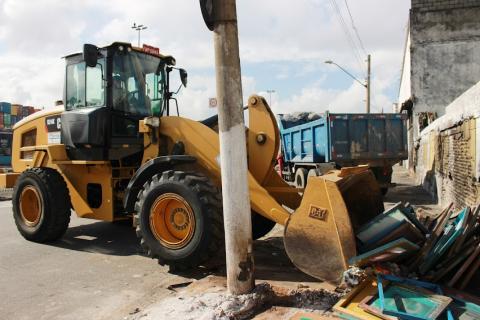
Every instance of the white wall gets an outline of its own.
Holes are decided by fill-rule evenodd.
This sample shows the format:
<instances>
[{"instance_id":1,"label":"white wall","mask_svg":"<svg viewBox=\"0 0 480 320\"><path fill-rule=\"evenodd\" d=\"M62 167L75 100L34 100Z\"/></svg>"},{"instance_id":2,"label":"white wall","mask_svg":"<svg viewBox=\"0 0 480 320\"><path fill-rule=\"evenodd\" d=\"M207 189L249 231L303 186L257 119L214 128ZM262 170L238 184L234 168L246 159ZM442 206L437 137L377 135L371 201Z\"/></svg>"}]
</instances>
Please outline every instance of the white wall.
<instances>
[{"instance_id":1,"label":"white wall","mask_svg":"<svg viewBox=\"0 0 480 320\"><path fill-rule=\"evenodd\" d=\"M411 55L410 51L411 43L410 31L408 29L407 33L406 42L404 50L404 55L402 69L400 86L398 100L399 105L411 98Z\"/></svg>"}]
</instances>

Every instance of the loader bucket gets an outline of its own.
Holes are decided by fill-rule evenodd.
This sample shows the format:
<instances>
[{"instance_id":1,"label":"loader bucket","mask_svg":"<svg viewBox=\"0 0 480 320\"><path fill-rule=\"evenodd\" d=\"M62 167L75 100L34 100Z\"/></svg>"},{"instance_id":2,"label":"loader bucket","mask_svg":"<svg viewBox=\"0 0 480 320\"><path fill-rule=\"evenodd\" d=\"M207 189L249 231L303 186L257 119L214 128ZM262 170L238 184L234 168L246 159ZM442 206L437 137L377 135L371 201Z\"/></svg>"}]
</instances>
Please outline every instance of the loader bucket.
<instances>
[{"instance_id":1,"label":"loader bucket","mask_svg":"<svg viewBox=\"0 0 480 320\"><path fill-rule=\"evenodd\" d=\"M315 278L337 285L341 283L343 274L348 267L348 260L356 254L355 229L379 214L384 210L381 192L374 176L368 168L360 168L356 167L333 171L323 176L309 178L300 207L289 217L285 227L284 242L287 254L296 267Z\"/></svg>"}]
</instances>

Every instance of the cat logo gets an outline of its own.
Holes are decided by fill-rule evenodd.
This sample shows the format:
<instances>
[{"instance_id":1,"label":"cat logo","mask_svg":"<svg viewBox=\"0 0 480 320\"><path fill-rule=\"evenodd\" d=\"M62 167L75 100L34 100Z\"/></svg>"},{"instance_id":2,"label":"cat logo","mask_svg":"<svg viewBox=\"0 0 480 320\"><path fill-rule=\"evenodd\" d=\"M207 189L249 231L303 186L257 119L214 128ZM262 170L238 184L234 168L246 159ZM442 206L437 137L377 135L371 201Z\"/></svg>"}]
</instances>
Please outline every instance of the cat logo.
<instances>
[{"instance_id":1,"label":"cat logo","mask_svg":"<svg viewBox=\"0 0 480 320\"><path fill-rule=\"evenodd\" d=\"M309 217L311 217L311 218L323 221L326 221L327 217L327 213L328 213L327 209L314 206L315 205L311 205L310 208Z\"/></svg>"}]
</instances>

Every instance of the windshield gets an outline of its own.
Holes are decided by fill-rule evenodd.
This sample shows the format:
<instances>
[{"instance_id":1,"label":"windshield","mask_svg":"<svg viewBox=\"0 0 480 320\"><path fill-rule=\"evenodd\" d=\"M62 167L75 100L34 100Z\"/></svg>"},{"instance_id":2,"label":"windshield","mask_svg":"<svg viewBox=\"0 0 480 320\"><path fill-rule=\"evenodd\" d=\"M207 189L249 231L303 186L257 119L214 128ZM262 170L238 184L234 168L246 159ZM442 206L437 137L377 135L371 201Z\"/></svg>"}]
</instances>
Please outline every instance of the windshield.
<instances>
[{"instance_id":1,"label":"windshield","mask_svg":"<svg viewBox=\"0 0 480 320\"><path fill-rule=\"evenodd\" d=\"M135 115L147 116L150 115L159 115L163 104L163 89L165 84L164 69L158 76L155 73L160 62L160 58L132 51L128 52L129 51L117 51L114 55L113 63L112 86L112 93L113 109L119 111Z\"/></svg>"}]
</instances>

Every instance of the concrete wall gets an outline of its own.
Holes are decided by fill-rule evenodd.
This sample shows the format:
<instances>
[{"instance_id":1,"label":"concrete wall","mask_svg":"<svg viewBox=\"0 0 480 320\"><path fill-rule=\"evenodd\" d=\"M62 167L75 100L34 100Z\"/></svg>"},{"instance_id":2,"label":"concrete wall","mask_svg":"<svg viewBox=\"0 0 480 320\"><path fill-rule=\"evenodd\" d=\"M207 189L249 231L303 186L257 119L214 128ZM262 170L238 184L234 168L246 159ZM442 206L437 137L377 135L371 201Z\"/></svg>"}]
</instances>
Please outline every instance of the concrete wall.
<instances>
[{"instance_id":1,"label":"concrete wall","mask_svg":"<svg viewBox=\"0 0 480 320\"><path fill-rule=\"evenodd\" d=\"M411 43L410 31L408 29L406 38L402 68L401 75L401 80L400 84L398 100L399 104L404 102L411 98L411 55L410 51Z\"/></svg>"},{"instance_id":2,"label":"concrete wall","mask_svg":"<svg viewBox=\"0 0 480 320\"><path fill-rule=\"evenodd\" d=\"M417 182L423 185L441 205L445 206L452 202L458 208L475 205L480 202L480 97L480 82L466 92L448 106L446 114L438 119L423 131L415 146L414 159L416 171Z\"/></svg>"},{"instance_id":3,"label":"concrete wall","mask_svg":"<svg viewBox=\"0 0 480 320\"><path fill-rule=\"evenodd\" d=\"M402 65L401 75L401 79L399 91L398 101L397 105L400 106L396 112L400 112L401 106L408 100L412 98L411 81L411 40L410 31L408 27L407 32ZM413 119L409 117L407 121L407 129L408 131L407 138L409 154L409 160L404 162L404 166L408 169L412 167L411 155L412 151L413 141Z\"/></svg>"},{"instance_id":4,"label":"concrete wall","mask_svg":"<svg viewBox=\"0 0 480 320\"><path fill-rule=\"evenodd\" d=\"M422 112L434 112L441 117L445 112L445 107L469 88L477 83L480 79L480 18L480 7L434 11L412 10L410 19L411 27L411 87L412 93L415 97L415 113ZM480 1L476 1L480 6Z\"/></svg>"},{"instance_id":5,"label":"concrete wall","mask_svg":"<svg viewBox=\"0 0 480 320\"><path fill-rule=\"evenodd\" d=\"M475 6L480 5L480 0L412 0L411 5L413 9L425 11L440 10L460 8L466 8Z\"/></svg>"},{"instance_id":6,"label":"concrete wall","mask_svg":"<svg viewBox=\"0 0 480 320\"><path fill-rule=\"evenodd\" d=\"M480 79L480 24L480 0L412 0L412 8L410 12L409 35L406 45L398 102L401 106L407 98L412 97L413 107L409 124L409 154L410 158L414 156L414 144L424 126L437 118L445 114L446 107L469 88L476 84ZM412 158L408 163L412 170L413 166Z\"/></svg>"}]
</instances>

